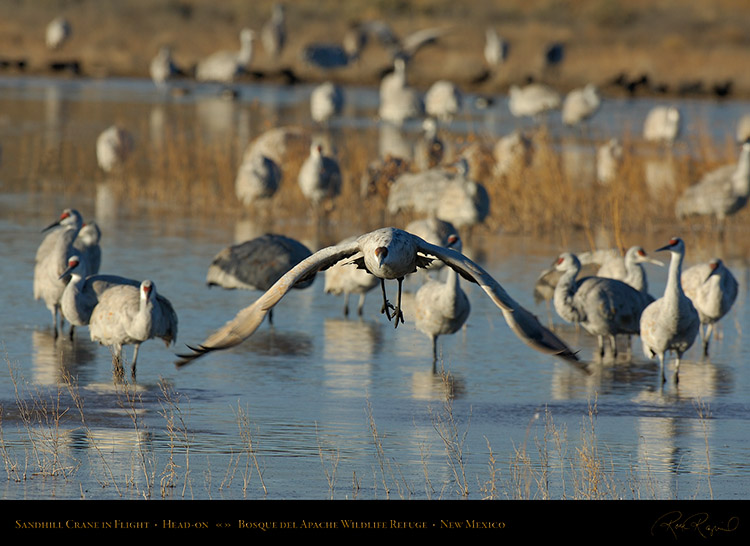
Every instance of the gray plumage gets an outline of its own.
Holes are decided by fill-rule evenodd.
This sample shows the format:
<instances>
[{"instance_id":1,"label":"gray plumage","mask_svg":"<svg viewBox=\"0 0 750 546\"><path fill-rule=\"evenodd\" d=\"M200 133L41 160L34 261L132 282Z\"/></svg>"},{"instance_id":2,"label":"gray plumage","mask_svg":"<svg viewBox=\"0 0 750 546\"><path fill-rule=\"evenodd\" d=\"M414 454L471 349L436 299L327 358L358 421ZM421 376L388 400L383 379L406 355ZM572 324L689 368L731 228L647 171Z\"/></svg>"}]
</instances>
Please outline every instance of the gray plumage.
<instances>
[{"instance_id":1,"label":"gray plumage","mask_svg":"<svg viewBox=\"0 0 750 546\"><path fill-rule=\"evenodd\" d=\"M577 279L581 266L579 259L573 253L565 252L560 255L555 266L562 274L556 286L553 300L555 309L560 317L573 324L579 324L589 333L598 338L600 356L604 357L605 349L604 339L608 338L613 356L617 356L616 336L621 334L630 335L638 335L641 314L646 306L653 301L651 297L618 280L594 276Z\"/></svg>"},{"instance_id":2,"label":"gray plumage","mask_svg":"<svg viewBox=\"0 0 750 546\"><path fill-rule=\"evenodd\" d=\"M601 99L597 87L593 84L588 84L582 88L570 91L566 96L562 106L562 117L563 123L570 126L575 125L593 116L599 109L601 105Z\"/></svg>"},{"instance_id":3,"label":"gray plumage","mask_svg":"<svg viewBox=\"0 0 750 546\"><path fill-rule=\"evenodd\" d=\"M152 60L149 66L149 71L151 78L158 90L164 90L170 80L180 75L181 72L174 62L170 46L162 46Z\"/></svg>"},{"instance_id":4,"label":"gray plumage","mask_svg":"<svg viewBox=\"0 0 750 546\"><path fill-rule=\"evenodd\" d=\"M404 277L429 263L431 257L438 258L457 271L468 280L477 283L501 310L506 321L517 336L536 350L555 355L573 363L579 362L576 355L555 335L540 324L536 317L510 297L500 285L478 265L458 252L432 245L413 235L395 228L382 228L361 236L349 243L328 247L318 251L298 264L284 275L253 304L240 311L234 319L212 334L197 347L191 347L191 354L179 355L178 366L184 365L208 352L232 347L242 342L256 330L266 315L295 284L343 260L353 263L380 278L383 295L383 304L381 311L390 320L395 320L395 325L404 320L401 308L401 288ZM399 289L395 308L387 299L385 289L385 279L397 279Z\"/></svg>"},{"instance_id":5,"label":"gray plumage","mask_svg":"<svg viewBox=\"0 0 750 546\"><path fill-rule=\"evenodd\" d=\"M434 168L440 164L446 154L445 145L437 133L437 122L432 118L426 118L422 124L422 133L420 137L414 144L414 160L419 170L425 170Z\"/></svg>"},{"instance_id":6,"label":"gray plumage","mask_svg":"<svg viewBox=\"0 0 750 546\"><path fill-rule=\"evenodd\" d=\"M236 289L266 291L286 273L301 261L311 255L310 250L303 244L292 238L277 234L266 234L259 237L227 247L215 256L207 271L206 282L209 287L218 286L228 290ZM314 280L314 275L296 284L293 288L302 289L309 287ZM269 312L269 322L272 322L272 314Z\"/></svg>"},{"instance_id":7,"label":"gray plumage","mask_svg":"<svg viewBox=\"0 0 750 546\"><path fill-rule=\"evenodd\" d=\"M340 295L344 295L344 305L343 312L345 316L349 316L349 300L350 294L359 294L359 299L357 309L357 315L362 316L367 292L376 287L378 283L378 278L353 264L337 263L332 266L325 271L325 281L324 290L326 294ZM356 237L348 237L338 244L347 244L357 239Z\"/></svg>"},{"instance_id":8,"label":"gray plumage","mask_svg":"<svg viewBox=\"0 0 750 546\"><path fill-rule=\"evenodd\" d=\"M96 222L91 221L83 224L74 242L74 248L76 253L83 261L85 265L85 276L96 274L99 272L101 264L101 248L100 244L101 236L101 230Z\"/></svg>"},{"instance_id":9,"label":"gray plumage","mask_svg":"<svg viewBox=\"0 0 750 546\"><path fill-rule=\"evenodd\" d=\"M398 125L403 124L406 120L422 116L424 112L424 105L421 97L417 90L408 85L406 70L406 61L398 57L394 62L394 70L382 78L379 90L379 117L384 121Z\"/></svg>"},{"instance_id":10,"label":"gray plumage","mask_svg":"<svg viewBox=\"0 0 750 546\"><path fill-rule=\"evenodd\" d=\"M263 26L261 30L261 40L264 50L271 58L276 59L280 56L286 43L285 8L283 4L277 3L273 5L271 18Z\"/></svg>"},{"instance_id":11,"label":"gray plumage","mask_svg":"<svg viewBox=\"0 0 750 546\"><path fill-rule=\"evenodd\" d=\"M451 241L455 242L459 232L457 228L450 222L432 216L426 218L414 220L405 226L405 231L417 236L426 242L437 246L449 248L456 248L451 245ZM439 260L433 259L431 263L424 268L426 271L433 271L443 268L445 264Z\"/></svg>"},{"instance_id":12,"label":"gray plumage","mask_svg":"<svg viewBox=\"0 0 750 546\"><path fill-rule=\"evenodd\" d=\"M114 124L103 131L98 137L96 143L96 154L99 167L104 171L108 173L122 166L130 156L134 148L134 139L131 133L127 130Z\"/></svg>"},{"instance_id":13,"label":"gray plumage","mask_svg":"<svg viewBox=\"0 0 750 546\"><path fill-rule=\"evenodd\" d=\"M737 298L738 282L720 258L715 258L708 262L694 265L683 272L681 278L682 286L685 294L692 302L699 315L701 326L701 336L704 357L709 355L709 345L715 326L729 311Z\"/></svg>"},{"instance_id":14,"label":"gray plumage","mask_svg":"<svg viewBox=\"0 0 750 546\"><path fill-rule=\"evenodd\" d=\"M471 179L468 174L469 165L467 159L463 158L451 167L438 167L417 173L406 173L399 176L390 188L387 203L387 211L392 214L407 210L426 216L434 216L450 222L459 229L481 223L489 213L489 198L486 188L481 184Z\"/></svg>"},{"instance_id":15,"label":"gray plumage","mask_svg":"<svg viewBox=\"0 0 750 546\"><path fill-rule=\"evenodd\" d=\"M338 163L331 157L323 155L322 146L316 143L311 146L309 157L303 162L298 175L298 184L304 196L316 207L326 198L333 198L339 195L341 190L341 173Z\"/></svg>"},{"instance_id":16,"label":"gray plumage","mask_svg":"<svg viewBox=\"0 0 750 546\"><path fill-rule=\"evenodd\" d=\"M537 83L532 83L522 87L513 84L509 90L509 100L508 104L511 114L516 117L535 117L551 110L555 110L561 107L561 98L558 92L546 85Z\"/></svg>"},{"instance_id":17,"label":"gray plumage","mask_svg":"<svg viewBox=\"0 0 750 546\"><path fill-rule=\"evenodd\" d=\"M424 104L426 114L443 122L448 122L460 113L463 103L463 95L457 86L452 82L445 80L438 80L432 84L425 94Z\"/></svg>"},{"instance_id":18,"label":"gray plumage","mask_svg":"<svg viewBox=\"0 0 750 546\"><path fill-rule=\"evenodd\" d=\"M670 106L656 106L650 110L644 122L643 131L644 139L648 141L659 142L670 144L674 142L678 136L681 128L681 116L680 112L676 107Z\"/></svg>"},{"instance_id":19,"label":"gray plumage","mask_svg":"<svg viewBox=\"0 0 750 546\"><path fill-rule=\"evenodd\" d=\"M675 354L675 366L674 379L678 381L679 365L683 354L692 346L700 326L700 318L691 300L685 295L681 283L681 273L685 250L684 242L678 238L672 238L668 244L656 251L670 250L671 257L666 287L663 296L652 303L644 310L640 321L641 338L645 355L649 358L657 357L660 363L661 379L665 381L665 365L666 355L670 351Z\"/></svg>"},{"instance_id":20,"label":"gray plumage","mask_svg":"<svg viewBox=\"0 0 750 546\"><path fill-rule=\"evenodd\" d=\"M454 268L449 268L444 281L434 280L429 280L419 288L415 295L415 327L430 338L434 364L437 360L437 343L439 336L452 334L458 331L466 322L470 313L471 307L469 300L460 285L459 273ZM456 233L448 238L446 247L461 252L462 248L461 241Z\"/></svg>"},{"instance_id":21,"label":"gray plumage","mask_svg":"<svg viewBox=\"0 0 750 546\"><path fill-rule=\"evenodd\" d=\"M242 204L248 207L254 205L257 201L270 199L277 191L281 183L282 171L275 161L259 152L246 156L239 167L235 181L235 192L237 197Z\"/></svg>"},{"instance_id":22,"label":"gray plumage","mask_svg":"<svg viewBox=\"0 0 750 546\"><path fill-rule=\"evenodd\" d=\"M138 353L141 344L149 339L161 338L167 346L176 341L178 326L178 318L169 300L157 294L156 288L152 280L144 280L137 286L125 284L113 286L103 292L91 315L89 325L91 340L112 348L115 368L119 374L122 370L122 349L124 345L134 344L133 356L131 364L131 375L135 378Z\"/></svg>"},{"instance_id":23,"label":"gray plumage","mask_svg":"<svg viewBox=\"0 0 750 546\"><path fill-rule=\"evenodd\" d=\"M729 216L737 212L746 206L750 192L750 141L743 143L738 163L720 167L705 174L698 183L687 188L683 194L679 197L675 205L675 214L680 219L693 215L708 215L716 217L719 221L723 221Z\"/></svg>"},{"instance_id":24,"label":"gray plumage","mask_svg":"<svg viewBox=\"0 0 750 546\"><path fill-rule=\"evenodd\" d=\"M648 293L648 286L647 275L642 263L649 263L663 267L664 263L649 256L641 246L632 246L626 251L625 256L615 255L606 257L603 261L599 269L596 274L598 277L613 278L624 282L641 292Z\"/></svg>"},{"instance_id":25,"label":"gray plumage","mask_svg":"<svg viewBox=\"0 0 750 546\"><path fill-rule=\"evenodd\" d=\"M344 94L342 88L331 82L324 82L314 88L311 94L310 101L311 116L314 121L318 123L326 123L332 118L341 114L344 102Z\"/></svg>"},{"instance_id":26,"label":"gray plumage","mask_svg":"<svg viewBox=\"0 0 750 546\"><path fill-rule=\"evenodd\" d=\"M82 226L82 217L76 209L65 209L57 221L44 228L43 232L53 230L45 236L36 253L33 284L33 294L35 300L42 299L52 315L54 336L57 337L62 326L62 320L58 326L58 316L60 316L60 303L64 289L69 280L68 276L60 277L68 267L68 259L74 252L74 243Z\"/></svg>"},{"instance_id":27,"label":"gray plumage","mask_svg":"<svg viewBox=\"0 0 750 546\"><path fill-rule=\"evenodd\" d=\"M494 69L505 61L507 57L509 49L509 44L503 39L502 39L494 28L488 27L485 32L485 39L484 56L485 60L491 69Z\"/></svg>"},{"instance_id":28,"label":"gray plumage","mask_svg":"<svg viewBox=\"0 0 750 546\"><path fill-rule=\"evenodd\" d=\"M88 326L91 315L101 296L108 289L117 285L128 285L136 287L140 285L139 281L114 275L88 274L89 268L83 258L75 255L68 260L68 267L61 277L69 276L70 280L66 286L61 299L61 310L64 317L71 325L71 338L73 337L74 327Z\"/></svg>"},{"instance_id":29,"label":"gray plumage","mask_svg":"<svg viewBox=\"0 0 750 546\"><path fill-rule=\"evenodd\" d=\"M226 83L230 83L243 74L248 70L253 57L253 48L255 37L255 33L251 30L246 28L241 30L240 35L240 49L237 51L219 51L213 54L199 62L196 68L196 79L200 81L208 81Z\"/></svg>"}]
</instances>

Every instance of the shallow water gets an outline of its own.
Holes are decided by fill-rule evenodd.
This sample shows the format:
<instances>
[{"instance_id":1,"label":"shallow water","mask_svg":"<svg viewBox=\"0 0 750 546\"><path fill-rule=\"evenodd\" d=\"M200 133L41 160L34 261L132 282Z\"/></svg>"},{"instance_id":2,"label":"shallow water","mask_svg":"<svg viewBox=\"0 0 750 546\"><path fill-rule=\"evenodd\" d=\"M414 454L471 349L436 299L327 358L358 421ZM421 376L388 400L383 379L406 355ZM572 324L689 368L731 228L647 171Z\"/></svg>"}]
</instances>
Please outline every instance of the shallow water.
<instances>
[{"instance_id":1,"label":"shallow water","mask_svg":"<svg viewBox=\"0 0 750 546\"><path fill-rule=\"evenodd\" d=\"M464 331L442 339L439 367L448 372L448 384L433 370L428 339L414 328L406 296L406 323L395 329L379 312L378 291L369 294L363 318L343 318L341 299L324 294L322 275L310 289L290 292L275 309L273 328L265 322L252 338L232 350L211 354L182 369L174 368L174 352L201 340L258 295L206 288L203 278L213 255L248 229L242 220L205 221L175 212L153 215L141 203L120 203L113 217L92 192L70 191L53 182L51 191L19 185L23 134L44 133L51 148L62 139L83 157L107 120L122 114L144 126L154 108L193 108L202 103L203 87L174 103L164 103L145 82L0 81L2 163L0 167L0 239L5 257L0 263L4 312L0 318L5 363L0 370L1 445L7 480L0 480L0 499L238 498L309 499L462 498L455 471L464 479L469 498L583 498L590 484L576 455L594 440L608 498L744 499L750 480L748 345L743 333L748 322L746 261L739 256L726 259L741 284L740 296L713 345L711 361L703 362L695 346L682 364L679 385L659 386L657 362L646 360L636 339L631 362L593 364L590 376L562 361L527 348L509 331L496 307L475 287L466 286L473 310ZM50 314L31 294L33 261L43 228L70 204L98 220L104 229L102 271L152 280L179 312L180 328L176 349L151 340L141 347L136 390L114 385L110 351L89 341L87 329L79 329L74 340L52 338ZM532 299L533 281L560 250L551 242L499 235L470 240L467 249L516 299L546 320L546 308ZM207 131L228 131L239 144L269 122L281 124L301 120L307 89L248 86L237 103L208 99L203 119ZM691 122L724 127L746 104L685 103ZM350 90L346 123L367 128L377 97L369 90ZM618 119L637 119L649 104L617 100L597 122L596 131L613 131ZM474 111L465 123L498 135L511 125L498 100L490 113ZM558 334L590 360L594 341L552 316ZM666 270L649 266L651 291L663 291ZM542 467L550 474L547 488L537 485ZM307 226L294 226L291 234L304 239ZM68 374L74 379L71 389L61 380Z\"/></svg>"}]
</instances>

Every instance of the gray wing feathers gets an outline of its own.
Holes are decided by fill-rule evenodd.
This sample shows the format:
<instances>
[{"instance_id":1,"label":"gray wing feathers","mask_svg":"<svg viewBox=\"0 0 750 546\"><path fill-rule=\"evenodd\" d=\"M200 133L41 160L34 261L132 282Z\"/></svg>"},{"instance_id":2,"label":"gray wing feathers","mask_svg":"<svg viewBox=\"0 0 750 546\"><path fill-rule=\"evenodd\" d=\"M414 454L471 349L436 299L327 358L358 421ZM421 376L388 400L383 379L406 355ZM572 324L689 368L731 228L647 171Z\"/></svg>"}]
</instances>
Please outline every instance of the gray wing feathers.
<instances>
[{"instance_id":1,"label":"gray wing feathers","mask_svg":"<svg viewBox=\"0 0 750 546\"><path fill-rule=\"evenodd\" d=\"M182 366L210 351L229 348L242 342L248 337L259 327L266 315L296 283L320 271L327 269L343 259L350 257L359 251L359 244L355 241L325 248L303 260L285 274L269 289L252 304L239 312L234 318L212 334L202 343L197 347L188 347L194 352L190 354L180 354L176 365Z\"/></svg>"},{"instance_id":2,"label":"gray wing feathers","mask_svg":"<svg viewBox=\"0 0 750 546\"><path fill-rule=\"evenodd\" d=\"M419 248L421 252L434 256L455 270L465 278L479 285L492 300L502 311L504 318L511 329L520 339L533 348L542 352L552 354L573 362L579 362L576 354L561 340L552 332L542 325L536 317L517 302L506 292L498 282L478 265L464 256L452 250L421 242Z\"/></svg>"}]
</instances>

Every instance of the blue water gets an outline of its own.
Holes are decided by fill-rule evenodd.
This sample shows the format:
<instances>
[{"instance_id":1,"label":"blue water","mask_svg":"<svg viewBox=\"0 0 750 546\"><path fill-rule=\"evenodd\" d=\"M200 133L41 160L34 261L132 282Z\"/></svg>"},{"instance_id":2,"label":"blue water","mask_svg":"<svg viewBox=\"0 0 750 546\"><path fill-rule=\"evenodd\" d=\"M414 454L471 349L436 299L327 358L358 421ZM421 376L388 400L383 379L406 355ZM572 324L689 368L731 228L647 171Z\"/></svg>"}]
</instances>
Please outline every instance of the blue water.
<instances>
[{"instance_id":1,"label":"blue water","mask_svg":"<svg viewBox=\"0 0 750 546\"><path fill-rule=\"evenodd\" d=\"M52 137L62 118L64 129L58 134L88 157L91 138L122 110L137 127L145 127L152 108L192 108L202 100L202 88L166 104L145 81L52 81L0 79L0 145L0 240L3 246L0 336L4 357L0 368L1 444L6 480L0 480L0 499L79 499L182 498L193 499L446 499L467 498L590 498L594 482L603 498L690 499L743 499L750 484L748 341L747 264L741 255L726 259L741 284L740 298L724 321L708 362L693 348L682 365L679 385L659 385L657 362L646 360L636 339L631 362L594 365L590 375L521 343L507 327L498 309L477 287L465 286L473 308L465 330L440 341L442 375L433 372L428 338L415 329L405 300L406 323L396 329L381 315L378 291L369 294L363 318L343 318L341 300L324 294L322 275L309 289L290 292L275 309L273 327L264 323L252 338L234 349L213 353L180 370L173 365L175 352L200 341L258 295L206 288L204 278L210 259L245 229L242 219L189 216L178 210L155 213L144 203L119 203L114 217L92 191L67 190L56 181L47 192L33 179L33 189L23 190L19 168L30 134ZM155 281L159 291L171 300L181 319L176 348L155 340L143 344L139 358L137 388L114 385L110 351L89 341L87 328L79 330L74 340L52 338L48 310L31 296L33 261L43 228L70 204L103 225L103 271ZM514 298L546 320L545 305L533 303L533 281L560 251L554 242L494 234L471 240L468 249ZM249 108L268 100L268 119L253 117L250 135L270 120L280 124L302 118L307 88L244 87L238 102L223 103L209 116L213 129L235 135ZM719 127L747 104L683 103L689 121ZM640 117L649 103L613 100L596 120L595 131L615 131L618 119ZM372 123L373 91L353 89L346 119L354 125ZM490 112L470 111L471 123L498 135L514 123L503 111L501 99ZM594 352L595 341L552 316L556 331L588 361ZM649 266L649 284L656 295L664 288L666 270ZM583 453L599 462L597 481L584 473ZM305 240L310 233L304 224L287 226L288 234ZM84 171L75 188L84 187L95 174ZM41 410L26 418L21 410L28 407ZM663 242L647 240L650 249Z\"/></svg>"}]
</instances>

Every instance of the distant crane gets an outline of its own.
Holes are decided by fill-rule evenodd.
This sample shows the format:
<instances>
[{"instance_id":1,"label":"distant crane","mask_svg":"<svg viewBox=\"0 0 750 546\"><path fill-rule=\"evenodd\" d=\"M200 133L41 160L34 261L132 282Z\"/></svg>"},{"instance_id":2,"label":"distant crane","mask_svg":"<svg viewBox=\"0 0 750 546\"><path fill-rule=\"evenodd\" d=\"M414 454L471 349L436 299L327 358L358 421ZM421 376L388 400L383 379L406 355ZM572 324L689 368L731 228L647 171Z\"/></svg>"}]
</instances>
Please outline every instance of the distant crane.
<instances>
[{"instance_id":1,"label":"distant crane","mask_svg":"<svg viewBox=\"0 0 750 546\"><path fill-rule=\"evenodd\" d=\"M602 277L617 279L622 281L641 292L648 293L648 285L647 276L642 264L649 263L663 267L664 263L649 256L642 246L635 245L629 248L626 252L624 257L620 256L609 256L604 259L596 275Z\"/></svg>"},{"instance_id":2,"label":"distant crane","mask_svg":"<svg viewBox=\"0 0 750 546\"><path fill-rule=\"evenodd\" d=\"M700 327L700 318L693 304L683 291L681 280L682 265L685 253L685 246L682 239L674 237L667 244L656 251L669 250L671 257L666 288L663 296L652 303L643 311L640 323L640 331L644 352L647 358L659 357L662 384L666 381L665 361L667 352L672 351L676 356L674 378L677 383L680 363L683 354L692 346Z\"/></svg>"},{"instance_id":3,"label":"distant crane","mask_svg":"<svg viewBox=\"0 0 750 546\"><path fill-rule=\"evenodd\" d=\"M208 286L219 286L227 290L237 289L267 291L286 273L301 261L311 255L310 250L303 244L292 238L277 234L266 234L259 237L227 247L215 256L207 271L206 282ZM302 289L309 287L314 280L314 275L297 283L293 288ZM269 310L269 324L273 322L272 310Z\"/></svg>"},{"instance_id":4,"label":"distant crane","mask_svg":"<svg viewBox=\"0 0 750 546\"><path fill-rule=\"evenodd\" d=\"M104 171L108 173L122 166L130 156L134 148L134 139L132 134L127 130L117 125L113 125L104 130L98 137L96 143L96 154L99 167Z\"/></svg>"},{"instance_id":5,"label":"distant crane","mask_svg":"<svg viewBox=\"0 0 750 546\"><path fill-rule=\"evenodd\" d=\"M737 298L738 288L737 280L721 259L715 258L706 263L697 264L687 269L682 273L681 280L685 295L691 300L699 315L701 326L701 336L704 357L709 355L709 345L715 326L729 311Z\"/></svg>"},{"instance_id":6,"label":"distant crane","mask_svg":"<svg viewBox=\"0 0 750 546\"><path fill-rule=\"evenodd\" d=\"M309 157L303 162L298 175L298 184L303 194L316 209L324 199L337 197L341 191L341 172L337 161L333 158L323 154L322 146L317 143L312 143Z\"/></svg>"},{"instance_id":7,"label":"distant crane","mask_svg":"<svg viewBox=\"0 0 750 546\"><path fill-rule=\"evenodd\" d=\"M238 51L219 51L200 61L196 68L196 77L198 81L209 82L231 83L239 76L245 73L248 69L253 57L253 48L255 37L254 31L245 28L240 31L240 42L241 46Z\"/></svg>"},{"instance_id":8,"label":"distant crane","mask_svg":"<svg viewBox=\"0 0 750 546\"><path fill-rule=\"evenodd\" d=\"M597 87L593 84L589 83L582 88L570 91L566 96L562 106L562 119L564 124L571 126L576 125L590 118L600 109L601 103L601 99Z\"/></svg>"},{"instance_id":9,"label":"distant crane","mask_svg":"<svg viewBox=\"0 0 750 546\"><path fill-rule=\"evenodd\" d=\"M211 335L198 346L190 348L192 353L180 355L176 365L182 366L211 351L229 348L242 342L256 330L266 315L292 287L302 281L308 280L316 273L344 260L354 263L380 279L383 296L382 313L397 326L404 319L401 307L401 287L405 276L430 263L432 257L437 258L458 271L465 279L477 283L501 310L508 325L520 339L535 349L545 353L558 356L574 364L578 364L578 357L557 336L540 324L536 317L510 297L500 285L477 264L457 252L430 244L407 232L392 227L379 229L360 236L351 242L322 249L302 261L285 274L254 303L239 312L236 317ZM395 308L386 298L385 279L394 279L398 281L399 289Z\"/></svg>"},{"instance_id":10,"label":"distant crane","mask_svg":"<svg viewBox=\"0 0 750 546\"><path fill-rule=\"evenodd\" d=\"M273 59L278 59L282 52L286 43L285 10L285 6L280 3L274 3L272 11L271 19L266 22L261 29L261 41L266 54Z\"/></svg>"},{"instance_id":11,"label":"distant crane","mask_svg":"<svg viewBox=\"0 0 750 546\"><path fill-rule=\"evenodd\" d=\"M138 287L125 284L114 286L103 292L90 317L89 328L91 340L112 347L116 375L121 376L123 371L122 350L123 345L134 344L131 374L135 380L137 359L140 345L151 338L162 338L167 346L176 341L178 326L178 318L169 300L158 294L152 280L143 280Z\"/></svg>"},{"instance_id":12,"label":"distant crane","mask_svg":"<svg viewBox=\"0 0 750 546\"><path fill-rule=\"evenodd\" d=\"M723 225L727 217L734 214L746 206L750 192L750 140L743 142L739 159L737 163L723 166L706 173L697 184L688 187L675 203L675 214L680 219L695 215L706 215L713 216Z\"/></svg>"},{"instance_id":13,"label":"distant crane","mask_svg":"<svg viewBox=\"0 0 750 546\"><path fill-rule=\"evenodd\" d=\"M424 103L426 114L444 123L450 122L454 117L460 113L463 103L463 96L457 85L447 80L438 80L432 84L425 94Z\"/></svg>"},{"instance_id":14,"label":"distant crane","mask_svg":"<svg viewBox=\"0 0 750 546\"><path fill-rule=\"evenodd\" d=\"M52 50L60 49L70 37L72 33L72 27L68 20L63 16L57 16L48 25L46 29L45 43L48 48Z\"/></svg>"},{"instance_id":15,"label":"distant crane","mask_svg":"<svg viewBox=\"0 0 750 546\"><path fill-rule=\"evenodd\" d=\"M311 94L310 101L311 116L314 121L318 123L326 123L332 118L341 114L344 103L344 93L341 87L331 82L324 82L314 88Z\"/></svg>"},{"instance_id":16,"label":"distant crane","mask_svg":"<svg viewBox=\"0 0 750 546\"><path fill-rule=\"evenodd\" d=\"M643 133L645 140L670 144L674 142L678 136L681 128L681 115L679 109L673 106L657 106L650 110L644 122Z\"/></svg>"},{"instance_id":17,"label":"distant crane","mask_svg":"<svg viewBox=\"0 0 750 546\"><path fill-rule=\"evenodd\" d=\"M246 156L239 167L235 181L235 192L238 199L243 205L250 207L261 201L269 199L274 196L280 185L282 177L282 171L275 161L258 151Z\"/></svg>"},{"instance_id":18,"label":"distant crane","mask_svg":"<svg viewBox=\"0 0 750 546\"><path fill-rule=\"evenodd\" d=\"M85 264L85 270L86 276L98 273L101 265L101 249L100 245L101 235L101 231L97 223L93 221L84 222L73 245L77 254L81 257Z\"/></svg>"}]
</instances>

